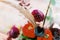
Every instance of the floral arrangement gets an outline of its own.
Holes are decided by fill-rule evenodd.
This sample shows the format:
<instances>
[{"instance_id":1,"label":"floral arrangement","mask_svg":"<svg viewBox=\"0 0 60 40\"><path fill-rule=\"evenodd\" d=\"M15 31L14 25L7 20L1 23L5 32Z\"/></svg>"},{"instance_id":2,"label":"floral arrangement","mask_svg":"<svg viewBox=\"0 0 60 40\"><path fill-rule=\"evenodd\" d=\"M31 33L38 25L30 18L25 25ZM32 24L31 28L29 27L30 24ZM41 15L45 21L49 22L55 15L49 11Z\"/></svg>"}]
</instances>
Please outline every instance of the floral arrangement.
<instances>
[{"instance_id":1,"label":"floral arrangement","mask_svg":"<svg viewBox=\"0 0 60 40\"><path fill-rule=\"evenodd\" d=\"M19 5L16 6L16 5L13 4L14 4L7 1L2 1L3 3L11 5L12 7L16 8L18 11L22 13L19 15L21 19L23 18L24 20L21 21L26 22L24 23L24 26L16 26L16 25L14 25L10 29L7 34L8 34L8 36L6 40L13 40L13 39L16 39L16 40L60 40L60 29L57 29L57 28L53 28L54 25L54 22L52 22L53 19L51 15L52 14L52 7L51 7L51 4L53 6L55 5L55 0L50 0L48 6L47 6L46 14L44 15L44 13L38 9L35 9L30 13L29 8L28 7L30 6L30 8L32 7L30 6L31 4L30 4L30 0L17 0L19 2ZM45 26L46 21L49 21L49 24L51 24L48 28ZM24 15L24 16L22 16L22 18L21 18L21 15ZM24 21L26 19L26 21ZM48 14L49 14L49 15ZM48 16L47 15L48 15ZM48 26L48 25L47 26Z\"/></svg>"}]
</instances>

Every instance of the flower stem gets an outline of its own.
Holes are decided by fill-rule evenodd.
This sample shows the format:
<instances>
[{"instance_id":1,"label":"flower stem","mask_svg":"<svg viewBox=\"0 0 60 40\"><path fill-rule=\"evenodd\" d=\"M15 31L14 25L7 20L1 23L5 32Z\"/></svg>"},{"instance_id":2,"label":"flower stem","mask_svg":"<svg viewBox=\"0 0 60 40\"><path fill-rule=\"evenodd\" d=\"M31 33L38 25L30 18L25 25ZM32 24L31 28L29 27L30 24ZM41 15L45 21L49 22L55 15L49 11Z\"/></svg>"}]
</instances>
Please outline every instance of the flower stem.
<instances>
[{"instance_id":1,"label":"flower stem","mask_svg":"<svg viewBox=\"0 0 60 40\"><path fill-rule=\"evenodd\" d=\"M46 20L46 17L48 13L50 7L51 1L51 0L49 2L49 3L48 7L46 11L45 17L43 23L43 28Z\"/></svg>"}]
</instances>

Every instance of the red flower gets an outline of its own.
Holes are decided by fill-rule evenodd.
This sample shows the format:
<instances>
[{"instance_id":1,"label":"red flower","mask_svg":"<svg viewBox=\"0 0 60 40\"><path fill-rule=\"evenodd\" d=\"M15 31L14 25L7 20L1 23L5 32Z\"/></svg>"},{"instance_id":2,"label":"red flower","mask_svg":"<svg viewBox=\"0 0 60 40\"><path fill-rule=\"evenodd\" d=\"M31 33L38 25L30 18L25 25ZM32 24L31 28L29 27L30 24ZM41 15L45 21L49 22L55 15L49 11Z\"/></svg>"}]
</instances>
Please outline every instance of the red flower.
<instances>
[{"instance_id":1,"label":"red flower","mask_svg":"<svg viewBox=\"0 0 60 40\"><path fill-rule=\"evenodd\" d=\"M49 29L45 29L45 34L48 34L49 35L48 38L42 37L37 37L37 40L53 40L53 37L51 31Z\"/></svg>"},{"instance_id":2,"label":"red flower","mask_svg":"<svg viewBox=\"0 0 60 40\"><path fill-rule=\"evenodd\" d=\"M28 37L31 38L35 38L34 27L29 21L28 24L27 24L22 28L23 34L23 35Z\"/></svg>"}]
</instances>

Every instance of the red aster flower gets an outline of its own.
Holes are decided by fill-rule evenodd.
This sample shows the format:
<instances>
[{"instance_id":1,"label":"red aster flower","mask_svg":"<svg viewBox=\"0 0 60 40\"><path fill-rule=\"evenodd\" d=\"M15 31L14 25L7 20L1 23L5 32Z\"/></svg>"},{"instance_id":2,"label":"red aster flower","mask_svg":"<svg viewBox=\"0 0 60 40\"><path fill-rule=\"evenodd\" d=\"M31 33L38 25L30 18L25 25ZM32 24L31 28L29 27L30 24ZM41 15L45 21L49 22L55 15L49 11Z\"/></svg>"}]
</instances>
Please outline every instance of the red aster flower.
<instances>
[{"instance_id":1,"label":"red aster flower","mask_svg":"<svg viewBox=\"0 0 60 40\"><path fill-rule=\"evenodd\" d=\"M46 37L37 37L37 40L53 40L53 37L51 31L49 29L45 29L45 34L47 34L46 36L48 36L47 38ZM44 36L45 36L45 35Z\"/></svg>"},{"instance_id":2,"label":"red aster flower","mask_svg":"<svg viewBox=\"0 0 60 40\"><path fill-rule=\"evenodd\" d=\"M28 37L31 38L35 38L34 27L29 21L28 24L27 24L22 28L23 34L23 35Z\"/></svg>"}]
</instances>

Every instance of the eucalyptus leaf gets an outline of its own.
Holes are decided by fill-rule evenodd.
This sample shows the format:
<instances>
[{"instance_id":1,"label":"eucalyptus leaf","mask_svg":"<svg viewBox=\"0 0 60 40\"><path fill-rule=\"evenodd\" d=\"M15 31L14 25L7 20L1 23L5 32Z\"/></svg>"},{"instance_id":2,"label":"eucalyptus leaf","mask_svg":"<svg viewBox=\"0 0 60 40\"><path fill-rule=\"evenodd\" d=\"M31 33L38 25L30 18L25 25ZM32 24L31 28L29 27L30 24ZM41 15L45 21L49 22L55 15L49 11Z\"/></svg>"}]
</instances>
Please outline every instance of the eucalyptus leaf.
<instances>
[{"instance_id":1,"label":"eucalyptus leaf","mask_svg":"<svg viewBox=\"0 0 60 40\"><path fill-rule=\"evenodd\" d=\"M55 5L56 3L56 1L54 0L50 0L52 5Z\"/></svg>"}]
</instances>

